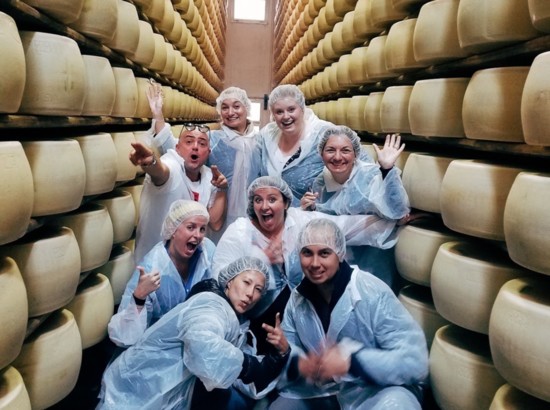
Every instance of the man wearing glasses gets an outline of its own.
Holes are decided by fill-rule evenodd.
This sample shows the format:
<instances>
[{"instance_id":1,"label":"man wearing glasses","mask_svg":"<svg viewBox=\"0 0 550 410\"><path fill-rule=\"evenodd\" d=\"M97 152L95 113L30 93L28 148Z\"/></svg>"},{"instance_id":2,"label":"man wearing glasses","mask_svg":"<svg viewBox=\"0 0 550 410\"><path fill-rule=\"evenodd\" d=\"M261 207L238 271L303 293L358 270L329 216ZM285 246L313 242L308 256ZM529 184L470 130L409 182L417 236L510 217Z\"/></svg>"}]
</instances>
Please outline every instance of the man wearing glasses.
<instances>
[{"instance_id":1,"label":"man wearing glasses","mask_svg":"<svg viewBox=\"0 0 550 410\"><path fill-rule=\"evenodd\" d=\"M162 240L160 235L162 223L171 204L178 199L186 199L198 201L207 207L210 215L209 227L215 231L219 230L223 225L227 203L227 193L228 183L224 175L213 165L211 169L205 165L210 152L209 128L205 125L189 123L183 127L177 143L174 149L170 149L158 159L153 150L141 142L132 143L134 149L130 155L130 161L135 165L140 165L147 175L145 181L140 202L140 219L138 223L134 256L137 263L157 243ZM157 131L156 123L153 127ZM163 130L164 126L158 127Z\"/></svg>"}]
</instances>

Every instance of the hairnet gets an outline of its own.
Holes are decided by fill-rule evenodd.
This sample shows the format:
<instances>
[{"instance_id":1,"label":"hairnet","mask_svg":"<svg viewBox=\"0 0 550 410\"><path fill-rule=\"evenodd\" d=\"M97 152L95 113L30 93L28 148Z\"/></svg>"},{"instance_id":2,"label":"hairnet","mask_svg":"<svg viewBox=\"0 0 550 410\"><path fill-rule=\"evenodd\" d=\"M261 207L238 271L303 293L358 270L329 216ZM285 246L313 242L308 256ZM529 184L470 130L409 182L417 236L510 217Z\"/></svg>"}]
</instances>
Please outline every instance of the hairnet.
<instances>
[{"instance_id":1,"label":"hairnet","mask_svg":"<svg viewBox=\"0 0 550 410\"><path fill-rule=\"evenodd\" d=\"M295 100L298 105L304 110L305 108L305 99L304 95L300 89L296 85L290 84L280 85L273 89L269 97L269 102L268 102L270 110L277 101L283 98L289 97Z\"/></svg>"},{"instance_id":2,"label":"hairnet","mask_svg":"<svg viewBox=\"0 0 550 410\"><path fill-rule=\"evenodd\" d=\"M287 199L289 203L292 203L293 197L291 189L285 181L279 177L275 176L264 176L255 179L249 186L248 191L248 205L247 212L250 217L254 217L255 216L253 200L254 196L256 190L260 188L274 188L280 191L283 196Z\"/></svg>"},{"instance_id":3,"label":"hairnet","mask_svg":"<svg viewBox=\"0 0 550 410\"><path fill-rule=\"evenodd\" d=\"M228 283L239 274L245 271L253 270L262 273L265 278L264 294L267 289L269 280L269 267L262 261L256 257L248 256L243 256L229 264L220 271L218 277L218 282L221 288L225 289Z\"/></svg>"},{"instance_id":4,"label":"hairnet","mask_svg":"<svg viewBox=\"0 0 550 410\"><path fill-rule=\"evenodd\" d=\"M201 203L189 200L177 200L171 204L162 226L161 235L164 240L170 239L182 222L191 217L196 216L204 216L209 221L209 214L207 208Z\"/></svg>"},{"instance_id":5,"label":"hairnet","mask_svg":"<svg viewBox=\"0 0 550 410\"><path fill-rule=\"evenodd\" d=\"M219 115L221 112L221 106L224 100L229 99L235 99L242 103L246 110L247 116L250 115L251 109L251 102L248 97L246 91L240 88L236 87L229 87L222 91L220 95L216 99L216 109Z\"/></svg>"},{"instance_id":6,"label":"hairnet","mask_svg":"<svg viewBox=\"0 0 550 410\"><path fill-rule=\"evenodd\" d=\"M323 151L323 150L329 138L334 135L345 135L351 142L356 157L359 158L361 151L361 143L359 138L355 131L346 126L334 126L327 129L322 136L319 142L318 147L318 151L321 156Z\"/></svg>"},{"instance_id":7,"label":"hairnet","mask_svg":"<svg viewBox=\"0 0 550 410\"><path fill-rule=\"evenodd\" d=\"M306 224L299 234L297 244L298 253L303 247L311 245L319 245L328 247L336 253L336 254L341 262L344 258L346 253L346 242L344 234L338 226L331 220L322 218L312 220Z\"/></svg>"}]
</instances>

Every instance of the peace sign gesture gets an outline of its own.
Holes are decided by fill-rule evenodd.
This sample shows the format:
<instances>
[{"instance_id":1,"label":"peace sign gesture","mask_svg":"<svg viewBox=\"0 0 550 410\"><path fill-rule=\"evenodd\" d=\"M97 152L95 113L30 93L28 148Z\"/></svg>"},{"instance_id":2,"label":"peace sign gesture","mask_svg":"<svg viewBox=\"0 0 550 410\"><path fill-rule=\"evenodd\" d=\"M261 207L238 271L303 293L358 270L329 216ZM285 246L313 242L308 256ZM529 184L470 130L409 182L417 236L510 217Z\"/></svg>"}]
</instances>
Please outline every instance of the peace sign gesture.
<instances>
[{"instance_id":1,"label":"peace sign gesture","mask_svg":"<svg viewBox=\"0 0 550 410\"><path fill-rule=\"evenodd\" d=\"M267 336L266 340L272 345L276 348L279 354L283 355L287 353L289 349L289 344L281 328L280 313L276 313L275 326L271 326L265 323L262 324L262 328L267 332Z\"/></svg>"}]
</instances>

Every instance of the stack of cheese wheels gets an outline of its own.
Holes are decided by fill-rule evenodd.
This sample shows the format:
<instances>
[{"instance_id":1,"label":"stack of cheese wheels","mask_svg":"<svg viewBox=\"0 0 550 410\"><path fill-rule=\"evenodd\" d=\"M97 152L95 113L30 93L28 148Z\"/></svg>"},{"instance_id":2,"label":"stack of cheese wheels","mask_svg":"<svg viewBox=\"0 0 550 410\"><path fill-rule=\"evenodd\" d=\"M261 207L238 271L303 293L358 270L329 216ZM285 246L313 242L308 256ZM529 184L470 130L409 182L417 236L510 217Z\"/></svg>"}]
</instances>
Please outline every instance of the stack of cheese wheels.
<instances>
[{"instance_id":1,"label":"stack of cheese wheels","mask_svg":"<svg viewBox=\"0 0 550 410\"><path fill-rule=\"evenodd\" d=\"M0 248L0 255L12 257L19 268L24 281L27 294L29 317L39 316L53 311L65 305L74 297L78 283L81 263L78 243L71 229L64 227L59 228L43 228L35 230L20 240Z\"/></svg>"},{"instance_id":2,"label":"stack of cheese wheels","mask_svg":"<svg viewBox=\"0 0 550 410\"><path fill-rule=\"evenodd\" d=\"M115 187L117 172L117 152L111 135L107 133L98 133L89 135L79 136L74 138L80 145L86 168L86 179L84 195L95 195L111 191Z\"/></svg>"},{"instance_id":3,"label":"stack of cheese wheels","mask_svg":"<svg viewBox=\"0 0 550 410\"><path fill-rule=\"evenodd\" d=\"M135 142L135 137L133 132L116 132L118 133L111 133L117 153L117 172L116 181L128 181L134 179L137 171L136 168L129 159L129 155L133 150L131 143Z\"/></svg>"},{"instance_id":4,"label":"stack of cheese wheels","mask_svg":"<svg viewBox=\"0 0 550 410\"><path fill-rule=\"evenodd\" d=\"M352 49L349 67L349 71L350 81L352 86L358 86L369 82L368 75L365 65L366 63L366 54L369 48L365 46L363 47L358 47L353 50Z\"/></svg>"},{"instance_id":5,"label":"stack of cheese wheels","mask_svg":"<svg viewBox=\"0 0 550 410\"><path fill-rule=\"evenodd\" d=\"M450 323L442 317L437 311L434 305L431 293L430 288L416 285L407 285L400 290L398 298L408 311L421 327L425 335L428 348L431 347L436 331L440 328Z\"/></svg>"},{"instance_id":6,"label":"stack of cheese wheels","mask_svg":"<svg viewBox=\"0 0 550 410\"><path fill-rule=\"evenodd\" d=\"M0 231L0 244L4 244L17 239L24 235L29 225L34 203L33 177L31 169L21 143L16 141L2 141L0 144L0 156L2 160L0 163L0 189L9 200L0 201L0 224L2 228Z\"/></svg>"},{"instance_id":7,"label":"stack of cheese wheels","mask_svg":"<svg viewBox=\"0 0 550 410\"><path fill-rule=\"evenodd\" d=\"M44 12L49 16L51 16L55 19L65 24L69 24L79 18L84 4L84 0L24 0L24 2Z\"/></svg>"},{"instance_id":8,"label":"stack of cheese wheels","mask_svg":"<svg viewBox=\"0 0 550 410\"><path fill-rule=\"evenodd\" d=\"M541 400L530 395L506 383L498 389L491 403L489 410L516 410L527 409L550 410L550 402Z\"/></svg>"},{"instance_id":9,"label":"stack of cheese wheels","mask_svg":"<svg viewBox=\"0 0 550 410\"><path fill-rule=\"evenodd\" d=\"M382 129L380 119L381 103L385 92L372 92L367 96L369 97L366 103L365 108L365 126L368 132L373 133L381 133Z\"/></svg>"},{"instance_id":10,"label":"stack of cheese wheels","mask_svg":"<svg viewBox=\"0 0 550 410\"><path fill-rule=\"evenodd\" d=\"M78 142L74 140L64 139L52 141L26 141L22 143L24 150L32 171L34 190L34 201L32 215L37 216L50 215L70 211L78 208L83 198L86 182L86 169L84 159Z\"/></svg>"},{"instance_id":11,"label":"stack of cheese wheels","mask_svg":"<svg viewBox=\"0 0 550 410\"><path fill-rule=\"evenodd\" d=\"M397 22L392 25L389 31L385 46L386 62L388 70L394 72L401 73L416 70L427 65L417 61L414 54L413 44L413 40L417 18L409 19Z\"/></svg>"},{"instance_id":12,"label":"stack of cheese wheels","mask_svg":"<svg viewBox=\"0 0 550 410\"><path fill-rule=\"evenodd\" d=\"M482 243L466 240L445 243L440 246L436 255L431 272L431 286L434 302L438 312L446 319L459 326L479 333L488 334L491 309L501 286L509 280L528 274L527 271L512 262L504 251L487 243Z\"/></svg>"},{"instance_id":13,"label":"stack of cheese wheels","mask_svg":"<svg viewBox=\"0 0 550 410\"><path fill-rule=\"evenodd\" d=\"M17 112L20 106L22 100L25 87L26 71L25 55L23 47L16 24L12 17L4 13L0 12L0 48L4 57L0 61L0 89L3 93L0 97L0 112L11 113Z\"/></svg>"},{"instance_id":14,"label":"stack of cheese wheels","mask_svg":"<svg viewBox=\"0 0 550 410\"><path fill-rule=\"evenodd\" d=\"M461 48L458 40L457 19L459 0L435 0L428 2L422 6L419 12L413 38L413 47L415 58L419 63L423 63L429 65L436 64L465 57L469 54Z\"/></svg>"},{"instance_id":15,"label":"stack of cheese wheels","mask_svg":"<svg viewBox=\"0 0 550 410\"><path fill-rule=\"evenodd\" d=\"M353 96L349 105L346 120L350 128L351 128L357 131L366 131L365 112L368 96L362 95L364 96Z\"/></svg>"},{"instance_id":16,"label":"stack of cheese wheels","mask_svg":"<svg viewBox=\"0 0 550 410\"><path fill-rule=\"evenodd\" d=\"M111 40L106 42L107 46L126 55L133 55L136 51L138 46L140 33L139 19L135 5L123 0L117 0L117 16L116 27L114 31L114 35Z\"/></svg>"},{"instance_id":17,"label":"stack of cheese wheels","mask_svg":"<svg viewBox=\"0 0 550 410\"><path fill-rule=\"evenodd\" d=\"M410 96L412 92L413 86L392 86L387 88L386 89L381 102L380 115L380 120L383 133L384 132L394 133L396 132L411 133L408 111Z\"/></svg>"},{"instance_id":18,"label":"stack of cheese wheels","mask_svg":"<svg viewBox=\"0 0 550 410\"><path fill-rule=\"evenodd\" d=\"M444 243L459 239L459 235L455 234L439 224L435 222L424 222L407 225L399 232L399 240L395 247L395 257L397 269L401 276L414 283L425 286L430 286L431 273L434 260L440 246Z\"/></svg>"},{"instance_id":19,"label":"stack of cheese wheels","mask_svg":"<svg viewBox=\"0 0 550 410\"><path fill-rule=\"evenodd\" d=\"M13 362L13 366L21 373L26 387L28 391L33 409L45 409L58 402L69 394L76 384L78 377L82 360L82 351L80 335L73 314L64 308L53 313L25 342L18 358Z\"/></svg>"},{"instance_id":20,"label":"stack of cheese wheels","mask_svg":"<svg viewBox=\"0 0 550 410\"><path fill-rule=\"evenodd\" d=\"M414 85L410 96L408 110L408 115L410 126L410 131L415 135L459 138L464 136L464 129L462 119L462 109L464 96L469 82L469 78L445 78L441 79L418 80Z\"/></svg>"},{"instance_id":21,"label":"stack of cheese wheels","mask_svg":"<svg viewBox=\"0 0 550 410\"><path fill-rule=\"evenodd\" d=\"M100 273L106 276L109 280L113 296L113 301L115 305L118 305L121 301L123 293L135 267L132 250L124 246L115 246L112 250L109 261L105 264L93 270L92 274Z\"/></svg>"},{"instance_id":22,"label":"stack of cheese wheels","mask_svg":"<svg viewBox=\"0 0 550 410\"><path fill-rule=\"evenodd\" d=\"M103 195L94 201L94 202L102 205L106 207L109 213L113 228L113 243L116 244L126 241L132 236L135 225L136 213L134 202L131 194L125 191L117 189L109 193Z\"/></svg>"},{"instance_id":23,"label":"stack of cheese wheels","mask_svg":"<svg viewBox=\"0 0 550 410\"><path fill-rule=\"evenodd\" d=\"M117 23L118 13L117 0L84 0L83 7L78 19L69 24L75 30L85 35L93 38L101 42L106 42L111 41L115 33L114 29Z\"/></svg>"},{"instance_id":24,"label":"stack of cheese wheels","mask_svg":"<svg viewBox=\"0 0 550 410\"><path fill-rule=\"evenodd\" d=\"M370 81L379 81L395 77L399 74L391 72L387 69L385 47L387 39L387 35L382 36L378 36L372 39L369 43L366 53L365 70Z\"/></svg>"},{"instance_id":25,"label":"stack of cheese wheels","mask_svg":"<svg viewBox=\"0 0 550 410\"><path fill-rule=\"evenodd\" d=\"M85 272L102 265L108 261L113 242L113 226L107 209L103 205L89 203L84 205L77 210L60 216L55 218L55 223L62 226L66 226L72 229L80 250L81 264L80 272Z\"/></svg>"},{"instance_id":26,"label":"stack of cheese wheels","mask_svg":"<svg viewBox=\"0 0 550 410\"><path fill-rule=\"evenodd\" d=\"M521 103L524 85L529 71L529 67L500 67L476 71L470 81L464 95L462 116L466 138L507 142L524 142L521 119Z\"/></svg>"},{"instance_id":27,"label":"stack of cheese wheels","mask_svg":"<svg viewBox=\"0 0 550 410\"><path fill-rule=\"evenodd\" d=\"M108 278L100 273L96 273L85 279L79 286L76 294L74 298L65 308L73 314L79 329L83 349L93 346L103 340L107 334L107 326L109 321L113 314L114 306L113 292Z\"/></svg>"},{"instance_id":28,"label":"stack of cheese wheels","mask_svg":"<svg viewBox=\"0 0 550 410\"><path fill-rule=\"evenodd\" d=\"M549 278L541 275L534 277L515 279L508 282L501 288L495 301L491 314L489 330L489 340L495 366L507 382L525 392L542 400L550 401L550 380L547 375L550 364L550 345L548 341L550 337L550 296L547 290L550 285Z\"/></svg>"},{"instance_id":29,"label":"stack of cheese wheels","mask_svg":"<svg viewBox=\"0 0 550 410\"><path fill-rule=\"evenodd\" d=\"M528 5L531 21L535 28L543 32L550 33L550 5L547 1L543 0L528 0Z\"/></svg>"},{"instance_id":30,"label":"stack of cheese wheels","mask_svg":"<svg viewBox=\"0 0 550 410\"><path fill-rule=\"evenodd\" d=\"M550 119L547 114L550 109L550 80L548 74L550 67L550 52L545 52L537 56L530 67L524 87L521 102L521 121L525 142L531 145L550 146Z\"/></svg>"},{"instance_id":31,"label":"stack of cheese wheels","mask_svg":"<svg viewBox=\"0 0 550 410\"><path fill-rule=\"evenodd\" d=\"M115 117L133 117L137 109L138 97L138 90L135 76L132 70L128 68L118 67L113 67L113 73L115 78L116 96L111 115Z\"/></svg>"},{"instance_id":32,"label":"stack of cheese wheels","mask_svg":"<svg viewBox=\"0 0 550 410\"><path fill-rule=\"evenodd\" d=\"M538 33L531 23L527 1L523 0L506 0L502 1L486 0L461 0L459 5L457 22L459 43L467 52L478 53L497 48L516 42L526 40L535 37Z\"/></svg>"},{"instance_id":33,"label":"stack of cheese wheels","mask_svg":"<svg viewBox=\"0 0 550 410\"><path fill-rule=\"evenodd\" d=\"M31 404L29 396L22 377L20 373L13 367L9 366L0 370L0 409L4 409L31 410Z\"/></svg>"},{"instance_id":34,"label":"stack of cheese wheels","mask_svg":"<svg viewBox=\"0 0 550 410\"><path fill-rule=\"evenodd\" d=\"M452 230L480 238L503 241L505 240L503 219L506 200L516 176L520 173L521 169L504 166L476 160L454 160L449 166L441 184L441 213L444 224Z\"/></svg>"},{"instance_id":35,"label":"stack of cheese wheels","mask_svg":"<svg viewBox=\"0 0 550 410\"><path fill-rule=\"evenodd\" d=\"M509 255L513 261L531 270L545 274L550 276L550 262L547 254L550 244L550 239L547 234L550 227L550 216L547 211L547 205L550 198L550 174L526 173L522 172L516 178L507 198L504 213L504 234ZM524 198L529 198L528 202Z\"/></svg>"},{"instance_id":36,"label":"stack of cheese wheels","mask_svg":"<svg viewBox=\"0 0 550 410\"><path fill-rule=\"evenodd\" d=\"M489 343L487 336L468 331L452 325L448 325L437 330L430 352L430 372L431 386L436 403L443 409L488 409L496 391L505 381L496 369L492 361Z\"/></svg>"},{"instance_id":37,"label":"stack of cheese wheels","mask_svg":"<svg viewBox=\"0 0 550 410\"><path fill-rule=\"evenodd\" d=\"M106 116L111 115L116 99L116 85L113 70L107 58L89 55L82 55L85 68L86 78L86 89L84 102L81 115L86 116Z\"/></svg>"},{"instance_id":38,"label":"stack of cheese wheels","mask_svg":"<svg viewBox=\"0 0 550 410\"><path fill-rule=\"evenodd\" d=\"M2 330L2 334L0 337L0 369L5 367L11 363L18 355L24 340L27 326L28 310L27 294L24 282L18 267L14 260L8 257L0 258L0 309L2 312L0 319L0 326Z\"/></svg>"},{"instance_id":39,"label":"stack of cheese wheels","mask_svg":"<svg viewBox=\"0 0 550 410\"><path fill-rule=\"evenodd\" d=\"M19 113L45 115L80 115L84 104L86 88L86 77L84 63L80 51L76 42L68 37L43 32L21 31L20 36L25 51L26 71L25 89L19 110Z\"/></svg>"},{"instance_id":40,"label":"stack of cheese wheels","mask_svg":"<svg viewBox=\"0 0 550 410\"><path fill-rule=\"evenodd\" d=\"M408 158L405 166L403 170L403 184L407 192L410 201L411 207L425 211L439 213L441 212L440 197L441 185L449 164L453 161L453 158L444 157L423 153L411 153Z\"/></svg>"}]
</instances>

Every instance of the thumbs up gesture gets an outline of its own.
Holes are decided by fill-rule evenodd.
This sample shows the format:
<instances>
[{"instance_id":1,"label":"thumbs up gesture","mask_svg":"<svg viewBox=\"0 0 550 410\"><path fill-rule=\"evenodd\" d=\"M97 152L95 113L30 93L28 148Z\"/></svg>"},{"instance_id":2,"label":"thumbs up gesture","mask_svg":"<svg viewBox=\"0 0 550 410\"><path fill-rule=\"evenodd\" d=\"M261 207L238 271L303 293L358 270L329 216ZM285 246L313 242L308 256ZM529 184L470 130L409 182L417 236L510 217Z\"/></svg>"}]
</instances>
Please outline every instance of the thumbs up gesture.
<instances>
[{"instance_id":1,"label":"thumbs up gesture","mask_svg":"<svg viewBox=\"0 0 550 410\"><path fill-rule=\"evenodd\" d=\"M289 349L289 344L281 328L280 313L276 313L275 326L271 326L265 323L262 324L262 328L267 332L267 336L266 340L272 345L276 348L279 354L283 355L287 353Z\"/></svg>"},{"instance_id":2,"label":"thumbs up gesture","mask_svg":"<svg viewBox=\"0 0 550 410\"><path fill-rule=\"evenodd\" d=\"M138 283L133 293L136 298L140 299L145 300L150 293L157 290L160 286L160 272L156 271L157 272L146 273L142 266L136 266L139 272L139 276Z\"/></svg>"}]
</instances>

